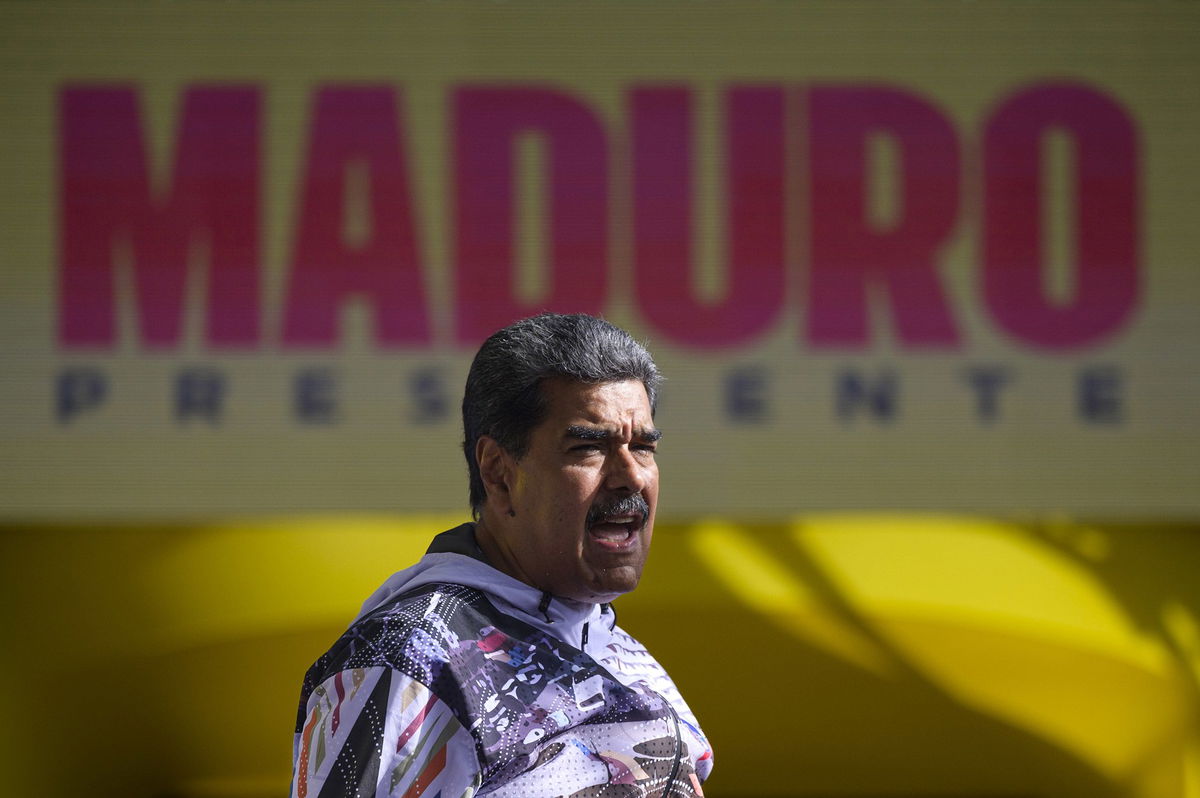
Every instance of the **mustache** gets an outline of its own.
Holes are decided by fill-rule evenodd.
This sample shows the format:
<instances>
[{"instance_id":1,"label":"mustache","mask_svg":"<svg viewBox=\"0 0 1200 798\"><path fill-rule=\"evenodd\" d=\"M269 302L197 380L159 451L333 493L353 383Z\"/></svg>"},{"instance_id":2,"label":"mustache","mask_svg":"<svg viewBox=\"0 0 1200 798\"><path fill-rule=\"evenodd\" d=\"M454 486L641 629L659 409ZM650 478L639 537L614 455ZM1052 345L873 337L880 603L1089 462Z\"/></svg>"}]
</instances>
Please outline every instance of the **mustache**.
<instances>
[{"instance_id":1,"label":"mustache","mask_svg":"<svg viewBox=\"0 0 1200 798\"><path fill-rule=\"evenodd\" d=\"M640 493L624 497L599 500L588 510L586 522L589 527L606 517L614 516L637 515L641 516L641 524L645 525L649 512L648 504Z\"/></svg>"}]
</instances>

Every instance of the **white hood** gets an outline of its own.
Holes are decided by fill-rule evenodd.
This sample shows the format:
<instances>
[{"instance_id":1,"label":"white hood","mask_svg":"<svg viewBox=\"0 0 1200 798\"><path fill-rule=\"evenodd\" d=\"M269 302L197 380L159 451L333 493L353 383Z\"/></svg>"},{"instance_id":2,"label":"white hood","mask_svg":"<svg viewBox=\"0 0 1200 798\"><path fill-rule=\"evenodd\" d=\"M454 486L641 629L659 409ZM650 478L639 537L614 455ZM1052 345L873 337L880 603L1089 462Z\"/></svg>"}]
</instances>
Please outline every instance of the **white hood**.
<instances>
[{"instance_id":1,"label":"white hood","mask_svg":"<svg viewBox=\"0 0 1200 798\"><path fill-rule=\"evenodd\" d=\"M475 588L485 593L497 609L556 637L574 647L583 649L584 628L588 627L588 649L604 644L599 635L606 637L615 625L615 616L610 607L552 596L507 575L489 565L475 541L473 523L467 523L436 536L425 556L413 566L392 575L364 603L356 620L396 597L422 586L435 583L451 583Z\"/></svg>"}]
</instances>

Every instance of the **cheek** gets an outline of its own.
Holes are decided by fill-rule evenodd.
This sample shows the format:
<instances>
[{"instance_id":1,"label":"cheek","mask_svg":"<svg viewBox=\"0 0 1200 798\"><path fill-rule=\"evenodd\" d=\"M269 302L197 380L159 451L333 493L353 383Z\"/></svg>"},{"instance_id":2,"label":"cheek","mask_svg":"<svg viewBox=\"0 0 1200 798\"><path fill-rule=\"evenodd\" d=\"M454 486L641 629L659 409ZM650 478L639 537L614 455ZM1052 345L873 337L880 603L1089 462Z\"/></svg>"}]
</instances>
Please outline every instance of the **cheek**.
<instances>
[{"instance_id":1,"label":"cheek","mask_svg":"<svg viewBox=\"0 0 1200 798\"><path fill-rule=\"evenodd\" d=\"M585 516L590 507L597 485L586 469L565 469L544 483L542 495L548 507L553 507L553 513L559 520L572 521L579 517Z\"/></svg>"},{"instance_id":2,"label":"cheek","mask_svg":"<svg viewBox=\"0 0 1200 798\"><path fill-rule=\"evenodd\" d=\"M655 464L648 468L645 473L646 487L644 492L656 498L659 488L659 475L657 465Z\"/></svg>"},{"instance_id":3,"label":"cheek","mask_svg":"<svg viewBox=\"0 0 1200 798\"><path fill-rule=\"evenodd\" d=\"M590 464L579 464L565 469L562 473L562 486L564 491L570 495L577 497L590 496L598 492L603 482L602 470L599 466Z\"/></svg>"}]
</instances>

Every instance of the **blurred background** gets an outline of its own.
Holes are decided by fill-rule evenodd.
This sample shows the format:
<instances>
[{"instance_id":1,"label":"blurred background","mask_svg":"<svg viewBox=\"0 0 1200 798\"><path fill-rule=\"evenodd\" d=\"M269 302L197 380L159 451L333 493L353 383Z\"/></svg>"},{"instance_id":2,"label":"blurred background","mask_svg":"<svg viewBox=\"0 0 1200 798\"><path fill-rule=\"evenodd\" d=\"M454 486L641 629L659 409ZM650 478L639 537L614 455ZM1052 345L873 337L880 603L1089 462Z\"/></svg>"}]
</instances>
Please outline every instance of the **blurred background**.
<instances>
[{"instance_id":1,"label":"blurred background","mask_svg":"<svg viewBox=\"0 0 1200 798\"><path fill-rule=\"evenodd\" d=\"M1200 272L1200 155L1200 7L1190 3L710 2L13 2L0 3L0 604L5 639L0 761L11 795L253 798L286 793L300 679L383 578L417 560L433 535L468 518L457 403L473 349L495 328L542 309L599 313L647 341L668 379L659 408L663 489L653 551L642 586L616 604L623 624L665 663L712 737L717 756L710 797L1197 798L1200 794Z\"/></svg>"}]
</instances>

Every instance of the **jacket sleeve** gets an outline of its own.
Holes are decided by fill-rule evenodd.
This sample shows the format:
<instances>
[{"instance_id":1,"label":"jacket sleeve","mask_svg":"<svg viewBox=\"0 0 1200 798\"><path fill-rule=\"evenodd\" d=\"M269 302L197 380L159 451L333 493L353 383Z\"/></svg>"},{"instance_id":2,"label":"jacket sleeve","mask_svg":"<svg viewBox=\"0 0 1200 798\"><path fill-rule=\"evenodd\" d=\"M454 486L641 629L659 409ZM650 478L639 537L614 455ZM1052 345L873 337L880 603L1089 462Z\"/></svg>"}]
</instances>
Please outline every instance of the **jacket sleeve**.
<instances>
[{"instance_id":1,"label":"jacket sleeve","mask_svg":"<svg viewBox=\"0 0 1200 798\"><path fill-rule=\"evenodd\" d=\"M415 798L422 795L461 798L472 795L481 782L481 771L472 739L447 706L425 686L386 666L338 671L310 693L304 722L295 736L291 793L292 798L349 798L356 796Z\"/></svg>"}]
</instances>

